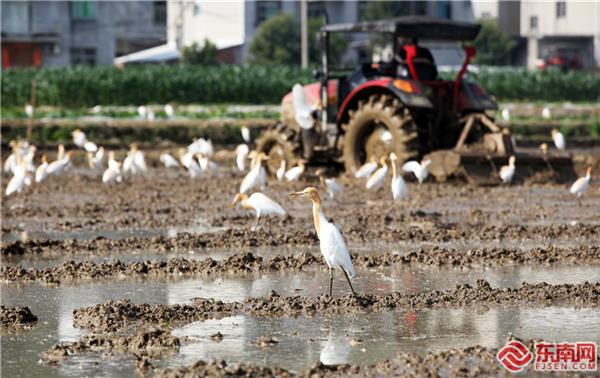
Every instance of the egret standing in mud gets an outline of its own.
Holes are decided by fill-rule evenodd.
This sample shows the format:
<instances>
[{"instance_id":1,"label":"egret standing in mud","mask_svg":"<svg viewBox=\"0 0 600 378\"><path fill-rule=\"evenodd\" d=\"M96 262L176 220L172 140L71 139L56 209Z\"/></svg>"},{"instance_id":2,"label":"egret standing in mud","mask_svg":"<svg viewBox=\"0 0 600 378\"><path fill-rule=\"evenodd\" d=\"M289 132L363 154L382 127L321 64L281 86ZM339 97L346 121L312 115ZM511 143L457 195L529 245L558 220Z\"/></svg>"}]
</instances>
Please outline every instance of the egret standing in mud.
<instances>
[{"instance_id":1,"label":"egret standing in mud","mask_svg":"<svg viewBox=\"0 0 600 378\"><path fill-rule=\"evenodd\" d=\"M509 160L508 165L502 166L499 172L499 176L503 183L505 184L509 184L511 183L514 176L516 167L515 168L515 163L516 159L515 156L510 156Z\"/></svg>"},{"instance_id":2,"label":"egret standing in mud","mask_svg":"<svg viewBox=\"0 0 600 378\"><path fill-rule=\"evenodd\" d=\"M589 183L591 179L591 174L592 168L590 165L587 169L586 174L584 177L580 177L571 187L570 189L570 193L576 195L577 197L581 197L587 190L589 186Z\"/></svg>"},{"instance_id":3,"label":"egret standing in mud","mask_svg":"<svg viewBox=\"0 0 600 378\"><path fill-rule=\"evenodd\" d=\"M356 171L355 176L357 178L366 178L371 176L373 172L377 169L377 164L378 163L373 160L364 164Z\"/></svg>"},{"instance_id":4,"label":"egret standing in mud","mask_svg":"<svg viewBox=\"0 0 600 378\"><path fill-rule=\"evenodd\" d=\"M396 154L393 151L390 155L390 159L392 168L392 178L391 187L392 195L394 200L404 200L408 195L408 190L405 182L401 175L398 174L397 169L396 162L398 159Z\"/></svg>"},{"instance_id":5,"label":"egret standing in mud","mask_svg":"<svg viewBox=\"0 0 600 378\"><path fill-rule=\"evenodd\" d=\"M250 196L238 193L230 205L230 208L234 207L236 203L240 202L243 208L254 210L256 213L256 221L253 229L257 227L261 215L276 215L285 216L286 214L285 210L276 202L262 193L256 192Z\"/></svg>"},{"instance_id":6,"label":"egret standing in mud","mask_svg":"<svg viewBox=\"0 0 600 378\"><path fill-rule=\"evenodd\" d=\"M409 161L404 164L402 168L404 172L412 172L415 176L420 184L426 180L429 174L428 167L431 163L431 160L427 159L420 163L416 161Z\"/></svg>"},{"instance_id":7,"label":"egret standing in mud","mask_svg":"<svg viewBox=\"0 0 600 378\"><path fill-rule=\"evenodd\" d=\"M366 189L377 189L381 187L385 181L388 171L387 162L386 164L387 159L384 155L380 160L381 167L371 175L366 184Z\"/></svg>"},{"instance_id":8,"label":"egret standing in mud","mask_svg":"<svg viewBox=\"0 0 600 378\"><path fill-rule=\"evenodd\" d=\"M290 196L302 196L310 199L312 203L313 218L316 231L320 241L320 250L329 268L330 274L330 280L329 295L332 296L333 272L335 268L340 267L345 276L353 294L356 295L349 277L354 278L356 275L348 249L340 232L336 226L328 221L322 211L321 204L321 200L317 189L313 187L309 187L300 192L291 193Z\"/></svg>"},{"instance_id":9,"label":"egret standing in mud","mask_svg":"<svg viewBox=\"0 0 600 378\"><path fill-rule=\"evenodd\" d=\"M561 132L556 129L552 129L551 131L551 135L554 143L557 149L563 151L566 149L566 144L564 136Z\"/></svg>"},{"instance_id":10,"label":"egret standing in mud","mask_svg":"<svg viewBox=\"0 0 600 378\"><path fill-rule=\"evenodd\" d=\"M252 151L249 155L250 158L255 159L254 164L251 169L248 173L244 178L241 184L239 193L244 194L256 186L262 187L266 186L266 172L263 166L262 167L262 162L267 160L270 158L262 152L258 153Z\"/></svg>"},{"instance_id":11,"label":"egret standing in mud","mask_svg":"<svg viewBox=\"0 0 600 378\"><path fill-rule=\"evenodd\" d=\"M318 169L316 173L318 176L320 180L321 185L328 193L331 199L333 199L338 193L342 192L342 188L333 178L329 178L325 177L324 172L322 169Z\"/></svg>"}]
</instances>

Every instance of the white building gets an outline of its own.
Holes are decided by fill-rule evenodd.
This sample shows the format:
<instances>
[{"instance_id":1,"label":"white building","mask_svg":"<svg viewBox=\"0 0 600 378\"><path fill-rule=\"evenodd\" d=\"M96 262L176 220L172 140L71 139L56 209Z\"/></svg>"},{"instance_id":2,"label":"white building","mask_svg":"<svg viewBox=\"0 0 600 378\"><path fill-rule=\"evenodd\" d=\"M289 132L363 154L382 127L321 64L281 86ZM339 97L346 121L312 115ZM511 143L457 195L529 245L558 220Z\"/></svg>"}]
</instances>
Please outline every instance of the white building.
<instances>
[{"instance_id":1,"label":"white building","mask_svg":"<svg viewBox=\"0 0 600 378\"><path fill-rule=\"evenodd\" d=\"M281 12L291 14L299 20L300 1L254 1L232 0L225 1L207 0L186 1L168 0L167 15L168 20L167 31L167 38L170 44L179 48L196 42L202 44L205 38L216 44L220 51L220 60L231 63L241 63L248 57L251 40L260 24L269 18ZM470 1L439 1L435 2L413 1L396 2L407 15L427 15L465 21L473 21L474 19ZM329 15L331 23L354 22L362 20L368 1L308 1L308 17L320 17L323 6ZM351 36L352 41L365 37Z\"/></svg>"},{"instance_id":2,"label":"white building","mask_svg":"<svg viewBox=\"0 0 600 378\"><path fill-rule=\"evenodd\" d=\"M600 67L600 1L583 1L571 0L569 1L527 1L499 2L498 11L498 22L500 27L519 42L515 56L515 62L534 69L541 59L558 55L577 60L583 68Z\"/></svg>"}]
</instances>

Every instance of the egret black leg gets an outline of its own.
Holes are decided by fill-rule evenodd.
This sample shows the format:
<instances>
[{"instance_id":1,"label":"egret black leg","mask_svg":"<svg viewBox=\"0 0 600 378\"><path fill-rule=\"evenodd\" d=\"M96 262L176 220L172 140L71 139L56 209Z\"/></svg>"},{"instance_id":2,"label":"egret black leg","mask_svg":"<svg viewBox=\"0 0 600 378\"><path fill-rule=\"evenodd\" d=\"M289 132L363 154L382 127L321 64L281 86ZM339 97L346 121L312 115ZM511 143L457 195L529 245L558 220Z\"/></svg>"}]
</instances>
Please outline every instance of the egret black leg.
<instances>
[{"instance_id":1,"label":"egret black leg","mask_svg":"<svg viewBox=\"0 0 600 378\"><path fill-rule=\"evenodd\" d=\"M353 295L357 295L357 294L353 288L352 284L351 283L347 274L344 269L340 267L344 274L350 287L353 294Z\"/></svg>"},{"instance_id":2,"label":"egret black leg","mask_svg":"<svg viewBox=\"0 0 600 378\"><path fill-rule=\"evenodd\" d=\"M329 296L332 297L332 293L333 277L333 269L330 268L329 270L330 272L330 281Z\"/></svg>"}]
</instances>

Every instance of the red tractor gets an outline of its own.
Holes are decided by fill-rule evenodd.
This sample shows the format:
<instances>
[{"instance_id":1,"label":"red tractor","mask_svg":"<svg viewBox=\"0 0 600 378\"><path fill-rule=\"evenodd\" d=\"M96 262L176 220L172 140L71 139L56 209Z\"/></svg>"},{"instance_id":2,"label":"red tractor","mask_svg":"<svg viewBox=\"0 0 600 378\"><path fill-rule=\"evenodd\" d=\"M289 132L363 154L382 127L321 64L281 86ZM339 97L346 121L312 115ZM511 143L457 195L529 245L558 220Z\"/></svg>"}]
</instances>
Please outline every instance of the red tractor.
<instances>
[{"instance_id":1,"label":"red tractor","mask_svg":"<svg viewBox=\"0 0 600 378\"><path fill-rule=\"evenodd\" d=\"M321 30L322 56L321 68L317 75L320 81L303 87L299 94L295 90L282 99L282 122L274 128L264 132L257 141L257 149L269 155L269 170L273 173L279 168L282 158L289 165L300 157L314 165L344 164L346 172L354 172L365 162L376 161L394 151L401 160L425 158L432 160L428 170L439 182L459 172L470 179L471 172L480 174L482 166L488 177L512 155L516 156L518 167L540 165L556 173L559 166L571 166L570 156L547 151L516 149L510 133L497 127L492 117L498 105L480 86L463 78L467 68L475 53L474 47L464 46L465 61L453 80L440 79L432 54L429 50L419 45L419 40L471 41L479 34L480 25L435 18L410 16L386 20L361 22L352 24L325 25ZM393 36L394 58L391 62L376 62L364 64L352 73L338 73L328 65L328 42L330 33L379 33ZM526 170L517 168L517 175L527 175Z\"/></svg>"}]
</instances>

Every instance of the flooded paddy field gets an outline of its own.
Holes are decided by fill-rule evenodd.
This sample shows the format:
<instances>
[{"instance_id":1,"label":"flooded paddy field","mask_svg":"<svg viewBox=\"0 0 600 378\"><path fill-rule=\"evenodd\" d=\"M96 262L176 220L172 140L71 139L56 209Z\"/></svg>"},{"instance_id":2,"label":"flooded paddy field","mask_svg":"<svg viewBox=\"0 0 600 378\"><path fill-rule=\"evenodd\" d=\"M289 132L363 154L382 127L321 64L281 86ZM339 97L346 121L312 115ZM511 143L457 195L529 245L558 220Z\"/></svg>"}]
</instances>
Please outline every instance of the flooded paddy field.
<instances>
[{"instance_id":1,"label":"flooded paddy field","mask_svg":"<svg viewBox=\"0 0 600 378\"><path fill-rule=\"evenodd\" d=\"M352 296L341 272L334 274L333 298L328 297L329 273L320 254L309 202L288 197L288 193L319 184L312 169L299 181L290 183L271 180L264 193L281 204L289 214L285 217L263 219L255 230L253 212L229 207L243 177L224 159L218 172L193 180L182 170L168 170L153 164L145 175L128 176L118 185L101 185L100 174L80 167L2 200L1 320L2 377L105 376L163 376L247 374L256 376L331 375L422 375L433 370L443 377L461 373L494 377L507 374L494 358L511 334L528 342L535 340L600 342L600 194L597 178L580 200L568 194L568 184L521 182L508 187L469 185L461 182L408 184L409 196L405 202L392 203L389 183L377 191L365 191L364 182L342 175L337 180L345 189L334 199L323 196L324 213L340 228L350 248L357 275L353 282L358 295ZM36 320L17 307L26 306Z\"/></svg>"}]
</instances>

